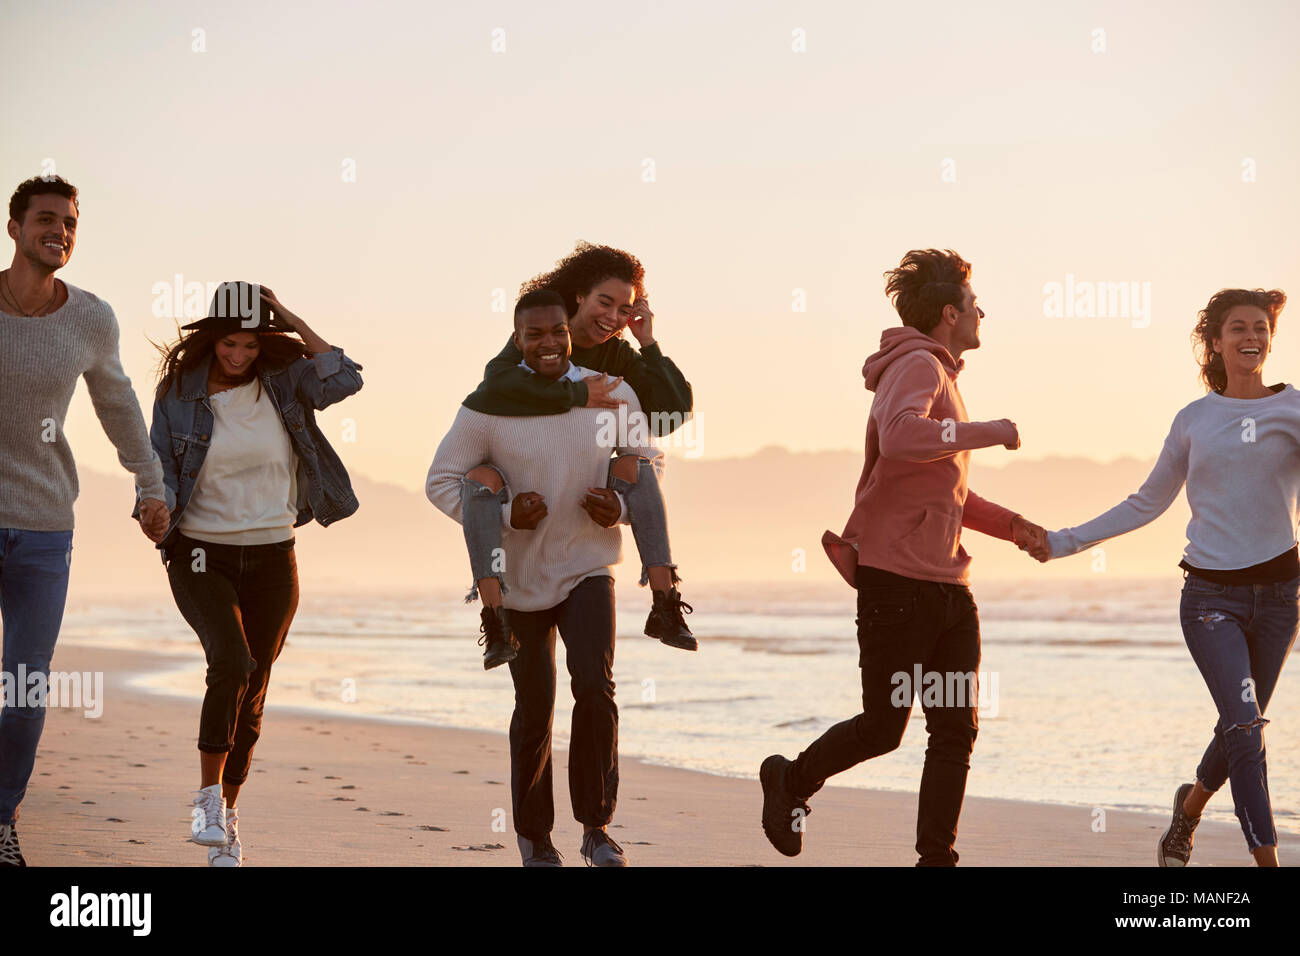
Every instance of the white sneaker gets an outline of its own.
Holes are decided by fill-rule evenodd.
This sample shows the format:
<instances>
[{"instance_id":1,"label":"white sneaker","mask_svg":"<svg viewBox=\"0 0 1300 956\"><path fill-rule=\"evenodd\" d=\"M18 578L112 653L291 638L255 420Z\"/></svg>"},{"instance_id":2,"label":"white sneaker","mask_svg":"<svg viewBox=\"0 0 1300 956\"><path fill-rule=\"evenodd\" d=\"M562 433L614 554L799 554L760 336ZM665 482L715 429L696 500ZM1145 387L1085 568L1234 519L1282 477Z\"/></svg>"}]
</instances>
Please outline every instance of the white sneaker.
<instances>
[{"instance_id":1,"label":"white sneaker","mask_svg":"<svg viewBox=\"0 0 1300 956\"><path fill-rule=\"evenodd\" d=\"M190 841L203 846L222 846L227 842L225 802L221 792L221 783L198 790L193 805Z\"/></svg>"},{"instance_id":2,"label":"white sneaker","mask_svg":"<svg viewBox=\"0 0 1300 956\"><path fill-rule=\"evenodd\" d=\"M242 865L242 848L238 833L238 811L234 808L227 808L225 816L227 841L223 846L210 847L208 851L208 862L210 867L238 867Z\"/></svg>"}]
</instances>

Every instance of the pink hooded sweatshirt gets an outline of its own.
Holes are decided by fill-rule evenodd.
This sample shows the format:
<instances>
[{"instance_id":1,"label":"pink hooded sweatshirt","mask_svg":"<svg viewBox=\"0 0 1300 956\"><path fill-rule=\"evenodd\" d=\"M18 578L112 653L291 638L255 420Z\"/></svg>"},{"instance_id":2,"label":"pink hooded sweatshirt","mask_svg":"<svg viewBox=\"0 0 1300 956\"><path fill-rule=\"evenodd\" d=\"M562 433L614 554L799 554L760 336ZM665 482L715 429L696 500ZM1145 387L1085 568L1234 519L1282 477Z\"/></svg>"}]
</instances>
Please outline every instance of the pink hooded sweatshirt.
<instances>
[{"instance_id":1,"label":"pink hooded sweatshirt","mask_svg":"<svg viewBox=\"0 0 1300 956\"><path fill-rule=\"evenodd\" d=\"M870 566L911 578L968 585L971 558L959 542L962 526L1005 540L1012 540L1011 522L1016 513L979 497L967 488L969 450L1002 445L1017 435L1010 421L970 422L955 380L965 361L956 362L941 343L912 327L903 326L883 331L880 350L868 358L863 369L866 388L876 392L867 424L864 467L856 491L854 509L841 536L827 531L821 541L832 562L852 587L858 565Z\"/></svg>"}]
</instances>

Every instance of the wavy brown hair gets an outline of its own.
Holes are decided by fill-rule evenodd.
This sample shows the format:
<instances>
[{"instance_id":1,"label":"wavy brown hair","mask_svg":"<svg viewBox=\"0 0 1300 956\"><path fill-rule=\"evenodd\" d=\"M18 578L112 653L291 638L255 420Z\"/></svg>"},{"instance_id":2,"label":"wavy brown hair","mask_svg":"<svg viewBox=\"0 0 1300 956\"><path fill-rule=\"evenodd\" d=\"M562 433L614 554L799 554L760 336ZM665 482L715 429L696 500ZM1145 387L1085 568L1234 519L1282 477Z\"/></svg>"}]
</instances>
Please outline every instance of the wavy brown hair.
<instances>
[{"instance_id":1,"label":"wavy brown hair","mask_svg":"<svg viewBox=\"0 0 1300 956\"><path fill-rule=\"evenodd\" d=\"M215 343L232 332L209 329L195 329L169 345L162 345L150 340L161 356L157 373L158 383L155 389L155 399L162 399L181 374L201 364L207 356L213 354ZM298 359L312 355L309 349L300 339L283 332L258 332L259 353L253 364L252 372L258 383L257 398L261 395L260 371L276 371L289 365Z\"/></svg>"},{"instance_id":2,"label":"wavy brown hair","mask_svg":"<svg viewBox=\"0 0 1300 956\"><path fill-rule=\"evenodd\" d=\"M1194 350L1201 367L1200 378L1209 391L1221 392L1227 387L1227 375L1222 355L1213 350L1213 339L1221 337L1223 325L1230 310L1239 305L1257 306L1267 314L1271 341L1276 330L1278 316L1288 299L1282 290L1247 289L1222 289L1214 294L1201 312L1191 336Z\"/></svg>"},{"instance_id":3,"label":"wavy brown hair","mask_svg":"<svg viewBox=\"0 0 1300 956\"><path fill-rule=\"evenodd\" d=\"M962 309L964 298L963 284L969 280L973 267L953 250L926 249L909 251L895 269L886 272L886 293L891 299L904 324L927 334L938 325L945 304Z\"/></svg>"},{"instance_id":4,"label":"wavy brown hair","mask_svg":"<svg viewBox=\"0 0 1300 956\"><path fill-rule=\"evenodd\" d=\"M573 252L558 262L555 268L524 282L519 291L523 294L544 289L554 290L563 297L567 315L571 317L578 311L577 296L587 296L595 286L609 278L617 278L632 285L637 297L645 297L644 268L636 257L620 249L578 241Z\"/></svg>"}]
</instances>

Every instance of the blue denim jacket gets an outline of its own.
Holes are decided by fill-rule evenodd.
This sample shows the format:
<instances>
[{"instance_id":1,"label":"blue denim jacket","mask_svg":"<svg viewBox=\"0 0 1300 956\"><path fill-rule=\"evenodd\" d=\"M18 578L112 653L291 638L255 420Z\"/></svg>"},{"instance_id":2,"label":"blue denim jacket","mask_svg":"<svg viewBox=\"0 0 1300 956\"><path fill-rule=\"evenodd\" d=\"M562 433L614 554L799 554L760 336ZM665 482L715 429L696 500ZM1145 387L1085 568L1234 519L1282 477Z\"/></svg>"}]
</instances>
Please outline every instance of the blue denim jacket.
<instances>
[{"instance_id":1,"label":"blue denim jacket","mask_svg":"<svg viewBox=\"0 0 1300 956\"><path fill-rule=\"evenodd\" d=\"M337 346L329 352L299 359L279 371L259 373L263 388L271 395L297 455L298 516L295 528L314 519L324 526L353 514L359 507L344 465L316 425L314 413L359 391L363 383L359 371L363 367L353 361ZM166 536L155 546L164 552L178 535L177 526L194 489L210 443L214 416L207 399L207 381L212 356L178 376L164 397L155 401L149 438L162 463L167 504L172 516ZM139 501L131 516L139 519Z\"/></svg>"}]
</instances>

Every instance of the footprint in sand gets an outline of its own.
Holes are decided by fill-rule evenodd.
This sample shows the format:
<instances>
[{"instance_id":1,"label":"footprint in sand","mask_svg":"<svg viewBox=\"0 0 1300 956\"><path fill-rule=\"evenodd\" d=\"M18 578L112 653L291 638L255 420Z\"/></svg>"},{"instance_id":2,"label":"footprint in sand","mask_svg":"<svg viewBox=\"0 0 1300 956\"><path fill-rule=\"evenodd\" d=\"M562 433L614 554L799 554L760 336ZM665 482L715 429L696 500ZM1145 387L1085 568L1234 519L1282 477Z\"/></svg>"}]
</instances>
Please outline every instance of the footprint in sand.
<instances>
[{"instance_id":1,"label":"footprint in sand","mask_svg":"<svg viewBox=\"0 0 1300 956\"><path fill-rule=\"evenodd\" d=\"M469 774L469 770L456 770L458 771L453 771L454 774L460 774L465 775Z\"/></svg>"},{"instance_id":2,"label":"footprint in sand","mask_svg":"<svg viewBox=\"0 0 1300 956\"><path fill-rule=\"evenodd\" d=\"M149 765L142 763L135 763L129 765L133 768L145 768Z\"/></svg>"},{"instance_id":3,"label":"footprint in sand","mask_svg":"<svg viewBox=\"0 0 1300 956\"><path fill-rule=\"evenodd\" d=\"M314 768L312 768L308 766L304 766L297 768L301 771L310 771Z\"/></svg>"},{"instance_id":4,"label":"footprint in sand","mask_svg":"<svg viewBox=\"0 0 1300 956\"><path fill-rule=\"evenodd\" d=\"M503 785L502 781L491 780L487 780L483 783L490 785Z\"/></svg>"},{"instance_id":5,"label":"footprint in sand","mask_svg":"<svg viewBox=\"0 0 1300 956\"><path fill-rule=\"evenodd\" d=\"M337 802L356 802L354 798L340 796L332 799Z\"/></svg>"},{"instance_id":6,"label":"footprint in sand","mask_svg":"<svg viewBox=\"0 0 1300 956\"><path fill-rule=\"evenodd\" d=\"M370 812L369 807L360 806L354 809L360 812Z\"/></svg>"},{"instance_id":7,"label":"footprint in sand","mask_svg":"<svg viewBox=\"0 0 1300 956\"><path fill-rule=\"evenodd\" d=\"M649 846L656 845L651 842L647 841L625 841L630 845L634 845Z\"/></svg>"},{"instance_id":8,"label":"footprint in sand","mask_svg":"<svg viewBox=\"0 0 1300 956\"><path fill-rule=\"evenodd\" d=\"M83 801L82 800L82 805L95 805L95 801L87 800Z\"/></svg>"},{"instance_id":9,"label":"footprint in sand","mask_svg":"<svg viewBox=\"0 0 1300 956\"><path fill-rule=\"evenodd\" d=\"M128 821L120 818L113 817L109 817L111 818L106 818L106 822L119 823L124 823Z\"/></svg>"},{"instance_id":10,"label":"footprint in sand","mask_svg":"<svg viewBox=\"0 0 1300 956\"><path fill-rule=\"evenodd\" d=\"M356 785L343 785L338 788L341 789L357 789Z\"/></svg>"},{"instance_id":11,"label":"footprint in sand","mask_svg":"<svg viewBox=\"0 0 1300 956\"><path fill-rule=\"evenodd\" d=\"M406 814L401 812L393 811L385 811L380 813L381 816L405 816Z\"/></svg>"},{"instance_id":12,"label":"footprint in sand","mask_svg":"<svg viewBox=\"0 0 1300 956\"><path fill-rule=\"evenodd\" d=\"M149 841L145 841L132 838L126 841L131 844L142 845L147 845Z\"/></svg>"},{"instance_id":13,"label":"footprint in sand","mask_svg":"<svg viewBox=\"0 0 1300 956\"><path fill-rule=\"evenodd\" d=\"M330 780L334 780L341 779L340 777L332 775L328 775L323 779Z\"/></svg>"},{"instance_id":14,"label":"footprint in sand","mask_svg":"<svg viewBox=\"0 0 1300 956\"><path fill-rule=\"evenodd\" d=\"M451 849L463 851L487 851L504 849L503 844L484 844L461 846L455 846Z\"/></svg>"},{"instance_id":15,"label":"footprint in sand","mask_svg":"<svg viewBox=\"0 0 1300 956\"><path fill-rule=\"evenodd\" d=\"M447 828L429 825L420 825L414 828L423 831L442 832L449 832Z\"/></svg>"}]
</instances>

